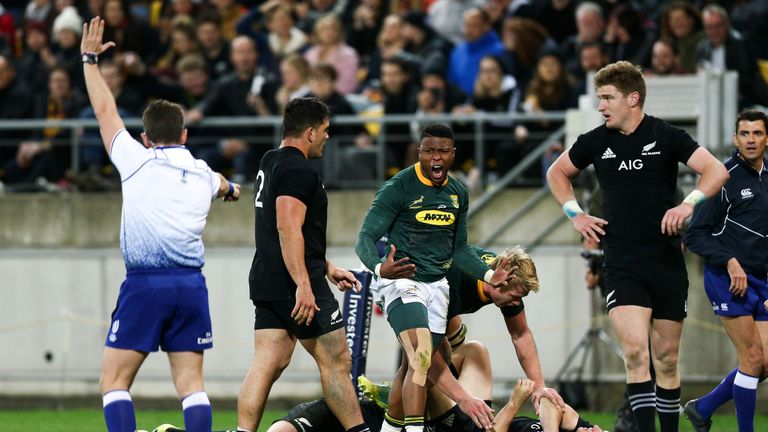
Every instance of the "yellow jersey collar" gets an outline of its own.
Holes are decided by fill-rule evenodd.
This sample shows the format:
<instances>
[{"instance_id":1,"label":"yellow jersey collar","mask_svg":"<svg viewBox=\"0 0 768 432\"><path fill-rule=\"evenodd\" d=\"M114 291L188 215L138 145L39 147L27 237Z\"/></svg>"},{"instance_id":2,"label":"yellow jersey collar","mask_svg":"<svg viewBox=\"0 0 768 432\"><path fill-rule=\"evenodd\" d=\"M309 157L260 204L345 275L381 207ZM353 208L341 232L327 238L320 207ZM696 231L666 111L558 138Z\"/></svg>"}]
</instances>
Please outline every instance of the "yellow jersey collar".
<instances>
[{"instance_id":1,"label":"yellow jersey collar","mask_svg":"<svg viewBox=\"0 0 768 432\"><path fill-rule=\"evenodd\" d=\"M425 177L421 170L420 162L415 162L414 167L417 177L424 185L431 186L435 186L429 178ZM445 180L439 186L444 186L447 184L449 177L446 172Z\"/></svg>"}]
</instances>

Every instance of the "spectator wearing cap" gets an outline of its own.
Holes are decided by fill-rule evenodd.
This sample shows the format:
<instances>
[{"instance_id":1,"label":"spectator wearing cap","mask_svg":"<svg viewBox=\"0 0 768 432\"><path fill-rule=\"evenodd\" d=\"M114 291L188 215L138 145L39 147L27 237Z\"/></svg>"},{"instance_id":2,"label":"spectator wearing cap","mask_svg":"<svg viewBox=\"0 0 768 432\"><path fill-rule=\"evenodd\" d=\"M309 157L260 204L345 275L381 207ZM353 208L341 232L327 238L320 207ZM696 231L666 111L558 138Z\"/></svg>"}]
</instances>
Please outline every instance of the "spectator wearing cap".
<instances>
[{"instance_id":1,"label":"spectator wearing cap","mask_svg":"<svg viewBox=\"0 0 768 432\"><path fill-rule=\"evenodd\" d=\"M420 73L423 76L427 70L438 71L445 77L445 72L448 66L448 59L453 47L452 43L435 32L427 22L427 17L423 12L415 11L411 11L404 16L404 24L402 30L406 43L405 50L420 59Z\"/></svg>"},{"instance_id":2,"label":"spectator wearing cap","mask_svg":"<svg viewBox=\"0 0 768 432\"><path fill-rule=\"evenodd\" d=\"M53 67L56 63L56 59L50 47L49 42L48 25L43 22L34 21L26 23L24 35L24 46L23 53L17 64L16 68L19 76L28 83L30 88L35 94L44 93L47 86L49 69Z\"/></svg>"},{"instance_id":3,"label":"spectator wearing cap","mask_svg":"<svg viewBox=\"0 0 768 432\"><path fill-rule=\"evenodd\" d=\"M478 74L480 59L487 55L499 55L503 53L504 47L498 35L492 30L487 12L480 8L470 8L464 14L464 33L466 41L455 46L450 55L448 73L448 80L459 86L469 97L473 94L475 81Z\"/></svg>"},{"instance_id":4,"label":"spectator wearing cap","mask_svg":"<svg viewBox=\"0 0 768 432\"><path fill-rule=\"evenodd\" d=\"M355 50L345 43L342 24L340 18L334 14L326 14L316 21L313 33L313 46L305 53L305 57L311 66L321 63L331 64L335 67L338 75L336 90L345 95L354 92L358 86L358 75L359 57Z\"/></svg>"},{"instance_id":5,"label":"spectator wearing cap","mask_svg":"<svg viewBox=\"0 0 768 432\"><path fill-rule=\"evenodd\" d=\"M79 45L82 31L83 20L73 6L66 6L59 14L54 21L53 26L53 37L54 43L53 48L56 60L56 65L65 68L69 75L72 87L81 91L85 91L85 85Z\"/></svg>"}]
</instances>

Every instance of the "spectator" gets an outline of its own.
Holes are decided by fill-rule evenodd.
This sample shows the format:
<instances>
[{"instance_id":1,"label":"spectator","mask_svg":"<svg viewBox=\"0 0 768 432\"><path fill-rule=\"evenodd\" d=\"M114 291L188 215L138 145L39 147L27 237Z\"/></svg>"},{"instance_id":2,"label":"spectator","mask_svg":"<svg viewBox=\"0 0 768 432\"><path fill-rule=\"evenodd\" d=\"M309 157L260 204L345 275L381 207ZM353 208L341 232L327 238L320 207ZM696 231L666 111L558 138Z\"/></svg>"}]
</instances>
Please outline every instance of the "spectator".
<instances>
[{"instance_id":1,"label":"spectator","mask_svg":"<svg viewBox=\"0 0 768 432\"><path fill-rule=\"evenodd\" d=\"M146 62L151 65L157 57L159 45L156 35L152 29L144 23L134 20L130 13L129 2L122 0L105 0L103 7L102 15L105 19L104 40L116 42L116 47L101 54L101 58L111 58L121 53L128 52L134 52Z\"/></svg>"},{"instance_id":2,"label":"spectator","mask_svg":"<svg viewBox=\"0 0 768 432\"><path fill-rule=\"evenodd\" d=\"M621 4L615 7L608 20L604 41L608 48L610 62L625 60L637 65L644 65L649 63L652 44L655 39L652 30L646 29L642 15L630 4Z\"/></svg>"},{"instance_id":3,"label":"spectator","mask_svg":"<svg viewBox=\"0 0 768 432\"><path fill-rule=\"evenodd\" d=\"M200 46L202 53L207 65L208 72L210 79L214 81L223 76L232 72L232 65L230 61L230 54L229 45L222 36L220 19L216 13L207 13L200 17L197 24L196 31L197 40Z\"/></svg>"},{"instance_id":4,"label":"spectator","mask_svg":"<svg viewBox=\"0 0 768 432\"><path fill-rule=\"evenodd\" d=\"M701 29L701 20L698 12L694 6L685 1L674 1L669 4L664 11L661 22L661 38L673 41L680 60L680 66L685 73L695 73L697 68L698 59L697 46L704 37L704 33Z\"/></svg>"},{"instance_id":5,"label":"spectator","mask_svg":"<svg viewBox=\"0 0 768 432\"><path fill-rule=\"evenodd\" d=\"M362 63L367 65L376 46L377 35L380 33L383 22L385 11L387 5L381 0L362 0L354 10L352 18L352 25L347 27L347 40L350 46L356 50Z\"/></svg>"},{"instance_id":6,"label":"spectator","mask_svg":"<svg viewBox=\"0 0 768 432\"><path fill-rule=\"evenodd\" d=\"M414 114L417 108L416 99L416 90L411 81L407 64L403 60L396 58L383 60L381 67L381 87L384 105L384 114ZM386 142L394 155L394 166L397 170L390 170L393 175L398 171L416 161L415 147L411 146L410 133L410 126L406 123L390 123L385 126L386 134Z\"/></svg>"},{"instance_id":7,"label":"spectator","mask_svg":"<svg viewBox=\"0 0 768 432\"><path fill-rule=\"evenodd\" d=\"M59 14L54 21L53 26L54 51L56 65L66 68L70 78L72 87L85 92L85 85L81 60L79 43L83 25L83 21L75 8L71 6L66 6Z\"/></svg>"},{"instance_id":8,"label":"spectator","mask_svg":"<svg viewBox=\"0 0 768 432\"><path fill-rule=\"evenodd\" d=\"M605 30L605 21L602 8L598 4L591 1L584 1L576 8L575 17L576 21L577 33L566 38L561 45L561 51L566 62L566 70L573 75L581 74L583 71L580 67L579 55L580 49L583 44L600 41Z\"/></svg>"},{"instance_id":9,"label":"spectator","mask_svg":"<svg viewBox=\"0 0 768 432\"><path fill-rule=\"evenodd\" d=\"M327 15L332 15L341 16L347 3L346 1L338 2L335 0L309 0L305 2L297 2L295 8L296 12L299 17L297 27L306 34L314 31L319 20Z\"/></svg>"},{"instance_id":10,"label":"spectator","mask_svg":"<svg viewBox=\"0 0 768 432\"><path fill-rule=\"evenodd\" d=\"M464 15L467 10L474 7L481 7L485 2L481 0L436 0L430 7L428 11L429 21L432 27L439 35L448 40L455 45L465 42L465 36L462 30L464 23Z\"/></svg>"},{"instance_id":11,"label":"spectator","mask_svg":"<svg viewBox=\"0 0 768 432\"><path fill-rule=\"evenodd\" d=\"M706 38L700 42L698 47L699 53L699 62L701 67L720 71L730 70L737 71L739 76L739 107L744 107L755 103L768 104L768 91L766 91L766 84L758 74L756 59L750 54L744 41L739 33L731 29L727 13L722 7L713 4L705 7L702 13L702 17Z\"/></svg>"},{"instance_id":12,"label":"spectator","mask_svg":"<svg viewBox=\"0 0 768 432\"><path fill-rule=\"evenodd\" d=\"M423 12L410 12L404 16L404 24L402 32L406 42L405 50L420 59L420 75L424 75L426 71L433 70L437 70L444 74L448 66L448 58L453 47L450 42L435 32L426 21L427 17Z\"/></svg>"},{"instance_id":13,"label":"spectator","mask_svg":"<svg viewBox=\"0 0 768 432\"><path fill-rule=\"evenodd\" d=\"M293 54L284 58L280 63L280 71L282 84L278 89L275 96L275 100L277 108L277 113L282 114L285 106L292 99L305 96L310 93L309 80L309 65L305 59L299 54Z\"/></svg>"},{"instance_id":14,"label":"spectator","mask_svg":"<svg viewBox=\"0 0 768 432\"><path fill-rule=\"evenodd\" d=\"M259 55L254 41L246 36L239 36L231 42L231 59L234 66L234 72L219 79L204 100L186 114L187 121L193 123L207 116L243 116L266 115L277 111L274 96L277 87L273 81L267 77L263 71L257 69ZM202 149L198 156L207 162L216 171L225 172L234 179L241 181L249 180L262 155L266 150L265 144L271 145L272 130L268 128L251 127L238 129L239 137L223 139L217 147ZM258 141L259 137L268 137L262 141ZM242 137L248 137L249 141Z\"/></svg>"},{"instance_id":15,"label":"spectator","mask_svg":"<svg viewBox=\"0 0 768 432\"><path fill-rule=\"evenodd\" d=\"M504 48L503 59L508 71L513 75L519 87L524 91L533 75L536 65L538 54L541 50L555 48L556 44L550 37L546 29L535 21L526 18L510 17L505 20L502 33Z\"/></svg>"},{"instance_id":16,"label":"spectator","mask_svg":"<svg viewBox=\"0 0 768 432\"><path fill-rule=\"evenodd\" d=\"M185 55L200 54L200 49L197 41L194 23L183 17L175 18L172 27L170 45L168 51L158 59L153 68L153 74L167 81L175 81L179 78L176 74L176 62Z\"/></svg>"},{"instance_id":17,"label":"spectator","mask_svg":"<svg viewBox=\"0 0 768 432\"><path fill-rule=\"evenodd\" d=\"M36 23L40 23L45 24L46 28L50 28L51 25L56 14L56 11L53 5L53 0L32 0L27 3L24 14L24 20L25 24Z\"/></svg>"},{"instance_id":18,"label":"spectator","mask_svg":"<svg viewBox=\"0 0 768 432\"><path fill-rule=\"evenodd\" d=\"M404 32L404 20L398 15L393 14L387 16L384 20L381 30L377 38L377 46L372 55L368 68L368 72L365 79L367 83L379 80L380 65L383 60L397 57L407 62L409 66L409 73L413 76L418 76L421 59L405 50L407 42Z\"/></svg>"},{"instance_id":19,"label":"spectator","mask_svg":"<svg viewBox=\"0 0 768 432\"><path fill-rule=\"evenodd\" d=\"M579 94L585 94L588 90L587 86L592 84L587 79L588 73L595 73L608 64L608 56L604 46L600 41L584 43L580 45L578 54L579 60L579 67L577 73L572 75L578 82L576 86Z\"/></svg>"},{"instance_id":20,"label":"spectator","mask_svg":"<svg viewBox=\"0 0 768 432\"><path fill-rule=\"evenodd\" d=\"M573 78L565 71L560 54L557 50L545 50L540 54L535 75L526 91L522 109L527 113L538 113L550 111L564 111L577 106L577 96L579 92ZM562 122L544 120L529 123L525 126L521 125L515 128L516 149L510 155L512 160L523 157L542 142L548 133L553 131L562 126ZM539 182L551 163L563 152L563 143L556 143L548 148L542 160L542 166L532 166L523 174L530 179Z\"/></svg>"},{"instance_id":21,"label":"spectator","mask_svg":"<svg viewBox=\"0 0 768 432\"><path fill-rule=\"evenodd\" d=\"M221 24L220 26L223 38L227 41L233 41L237 34L236 28L238 21L242 18L245 13L245 9L234 0L211 0L210 2L215 8L221 20Z\"/></svg>"},{"instance_id":22,"label":"spectator","mask_svg":"<svg viewBox=\"0 0 768 432\"><path fill-rule=\"evenodd\" d=\"M305 57L311 66L321 63L332 64L336 69L338 77L336 84L336 90L343 95L354 92L358 86L358 79L357 74L359 63L358 55L355 50L346 44L343 37L341 20L334 14L328 14L317 20L315 24L313 34L313 46L305 53Z\"/></svg>"},{"instance_id":23,"label":"spectator","mask_svg":"<svg viewBox=\"0 0 768 432\"><path fill-rule=\"evenodd\" d=\"M557 44L560 44L569 36L577 33L577 26L574 17L576 13L576 1L572 0L547 0L539 2L542 3L536 13L536 20L544 26Z\"/></svg>"},{"instance_id":24,"label":"spectator","mask_svg":"<svg viewBox=\"0 0 768 432\"><path fill-rule=\"evenodd\" d=\"M512 113L517 111L520 103L521 93L514 78L507 73L500 59L494 56L484 56L480 63L479 73L474 88L474 93L470 104L454 111L463 112ZM510 166L500 167L497 152L503 142L508 141L507 137L512 126L511 121L490 121L484 127L485 132L484 151L485 158L484 165L485 170L497 172L501 169L504 173ZM470 179L472 169L484 162L475 160L475 143L473 139L464 145L457 146L456 165L462 167L462 171L470 173ZM467 149L459 154L458 147ZM468 135L474 138L474 132ZM474 184L469 184L471 190Z\"/></svg>"},{"instance_id":25,"label":"spectator","mask_svg":"<svg viewBox=\"0 0 768 432\"><path fill-rule=\"evenodd\" d=\"M31 22L26 25L24 38L25 42L24 52L18 62L17 66L17 70L20 76L28 83L30 88L35 94L44 93L47 87L48 77L48 70L55 65L56 59L49 45L48 34L48 28L44 22Z\"/></svg>"},{"instance_id":26,"label":"spectator","mask_svg":"<svg viewBox=\"0 0 768 432\"><path fill-rule=\"evenodd\" d=\"M202 101L208 92L210 79L207 69L205 61L201 55L195 54L191 54L180 58L176 65L176 72L179 78L179 83L183 91L179 103L186 109L196 106Z\"/></svg>"},{"instance_id":27,"label":"spectator","mask_svg":"<svg viewBox=\"0 0 768 432\"><path fill-rule=\"evenodd\" d=\"M288 55L300 52L306 46L308 42L307 36L295 26L295 21L292 9L288 4L276 4L272 9L267 12L268 18L268 25L269 32L267 37L270 50L278 61Z\"/></svg>"},{"instance_id":28,"label":"spectator","mask_svg":"<svg viewBox=\"0 0 768 432\"><path fill-rule=\"evenodd\" d=\"M30 92L29 87L26 82L17 77L15 66L10 58L6 56L0 55L0 120L31 118L33 111L32 98L30 98ZM14 156L13 147L8 144L14 145L19 139L29 136L29 131L4 131L0 140L0 168L5 164L3 162Z\"/></svg>"},{"instance_id":29,"label":"spectator","mask_svg":"<svg viewBox=\"0 0 768 432\"><path fill-rule=\"evenodd\" d=\"M456 46L451 53L449 61L448 80L457 85L469 96L473 95L475 79L478 73L480 59L487 55L501 55L505 47L498 36L491 28L488 14L482 8L470 8L464 14L464 33L466 41Z\"/></svg>"},{"instance_id":30,"label":"spectator","mask_svg":"<svg viewBox=\"0 0 768 432\"><path fill-rule=\"evenodd\" d=\"M15 52L16 42L16 24L13 15L0 4L0 55L11 55Z\"/></svg>"},{"instance_id":31,"label":"spectator","mask_svg":"<svg viewBox=\"0 0 768 432\"><path fill-rule=\"evenodd\" d=\"M660 39L654 43L652 53L651 68L643 72L647 76L657 76L676 75L685 73L684 69L682 68L680 58L676 50L676 46L671 40L665 39Z\"/></svg>"},{"instance_id":32,"label":"spectator","mask_svg":"<svg viewBox=\"0 0 768 432\"><path fill-rule=\"evenodd\" d=\"M330 65L321 63L312 68L310 72L309 83L311 91L309 95L315 97L323 102L330 108L332 115L352 115L356 113L353 108L346 98L336 91L334 87L337 76L335 68ZM362 126L358 125L332 125L331 139L337 139L341 144L350 143L363 131Z\"/></svg>"}]
</instances>

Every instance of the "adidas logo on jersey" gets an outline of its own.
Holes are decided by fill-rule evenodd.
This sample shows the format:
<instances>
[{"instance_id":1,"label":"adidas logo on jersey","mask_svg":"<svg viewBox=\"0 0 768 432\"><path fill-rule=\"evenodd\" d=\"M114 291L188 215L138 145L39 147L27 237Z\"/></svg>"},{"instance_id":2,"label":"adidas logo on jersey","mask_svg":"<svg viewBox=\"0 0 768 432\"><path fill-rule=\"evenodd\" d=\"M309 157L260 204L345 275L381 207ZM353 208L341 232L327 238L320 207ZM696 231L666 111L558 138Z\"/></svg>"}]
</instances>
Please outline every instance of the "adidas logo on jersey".
<instances>
[{"instance_id":1,"label":"adidas logo on jersey","mask_svg":"<svg viewBox=\"0 0 768 432\"><path fill-rule=\"evenodd\" d=\"M608 147L603 154L601 158L601 159L605 160L606 159L615 158L617 157L615 153Z\"/></svg>"}]
</instances>

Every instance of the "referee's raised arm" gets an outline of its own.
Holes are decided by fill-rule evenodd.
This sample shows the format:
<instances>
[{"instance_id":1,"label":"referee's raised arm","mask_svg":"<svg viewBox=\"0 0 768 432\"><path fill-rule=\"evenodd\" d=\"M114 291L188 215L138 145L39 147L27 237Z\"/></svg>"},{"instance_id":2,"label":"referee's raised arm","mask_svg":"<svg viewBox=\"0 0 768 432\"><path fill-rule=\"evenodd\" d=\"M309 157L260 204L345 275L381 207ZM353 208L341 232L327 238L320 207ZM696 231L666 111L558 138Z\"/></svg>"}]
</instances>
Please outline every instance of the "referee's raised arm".
<instances>
[{"instance_id":1,"label":"referee's raised arm","mask_svg":"<svg viewBox=\"0 0 768 432\"><path fill-rule=\"evenodd\" d=\"M84 74L88 95L100 128L100 132L105 149L109 155L111 149L112 141L117 132L125 127L123 120L119 116L115 100L101 74L98 64L98 56L110 48L115 46L114 42L102 42L105 24L104 20L97 16L88 23L83 23L83 34L81 42L81 52Z\"/></svg>"}]
</instances>

